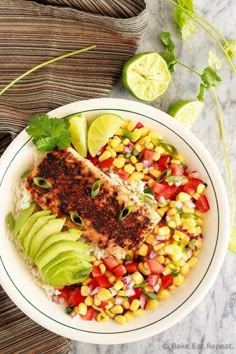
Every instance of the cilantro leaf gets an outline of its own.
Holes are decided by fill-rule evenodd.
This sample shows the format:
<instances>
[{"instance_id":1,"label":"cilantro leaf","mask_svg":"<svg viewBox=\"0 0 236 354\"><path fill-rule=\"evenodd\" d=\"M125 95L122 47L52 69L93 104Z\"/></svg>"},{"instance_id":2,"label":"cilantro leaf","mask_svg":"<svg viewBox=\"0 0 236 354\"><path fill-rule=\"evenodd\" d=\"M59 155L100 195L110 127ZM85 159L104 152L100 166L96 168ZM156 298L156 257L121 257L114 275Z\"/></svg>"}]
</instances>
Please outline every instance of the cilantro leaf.
<instances>
[{"instance_id":1,"label":"cilantro leaf","mask_svg":"<svg viewBox=\"0 0 236 354\"><path fill-rule=\"evenodd\" d=\"M205 87L203 84L200 84L198 93L197 98L200 102L203 102L204 101Z\"/></svg>"},{"instance_id":2,"label":"cilantro leaf","mask_svg":"<svg viewBox=\"0 0 236 354\"><path fill-rule=\"evenodd\" d=\"M205 88L209 89L209 88L217 86L221 81L221 79L214 70L210 67L206 67L203 72L201 76L202 82L204 84Z\"/></svg>"},{"instance_id":3,"label":"cilantro leaf","mask_svg":"<svg viewBox=\"0 0 236 354\"><path fill-rule=\"evenodd\" d=\"M34 116L29 122L28 126L26 130L28 134L32 137L32 140L36 147L40 151L50 151L56 147L60 149L66 148L70 146L71 142L71 135L69 131L69 124L68 120L53 118L49 118L48 114L41 114L43 115Z\"/></svg>"},{"instance_id":4,"label":"cilantro leaf","mask_svg":"<svg viewBox=\"0 0 236 354\"><path fill-rule=\"evenodd\" d=\"M165 52L161 52L159 53L166 62L169 70L172 74L173 73L175 69L174 68L177 63L177 59L174 53L175 52L166 51Z\"/></svg>"},{"instance_id":5,"label":"cilantro leaf","mask_svg":"<svg viewBox=\"0 0 236 354\"><path fill-rule=\"evenodd\" d=\"M171 38L171 34L168 32L162 32L160 36L160 38L162 42L165 46L168 51L173 52L175 47L175 45L172 39Z\"/></svg>"},{"instance_id":6,"label":"cilantro leaf","mask_svg":"<svg viewBox=\"0 0 236 354\"><path fill-rule=\"evenodd\" d=\"M212 69L218 71L216 70L220 70L222 66L222 62L218 57L215 51L213 50L211 51L209 51L208 56L208 64Z\"/></svg>"},{"instance_id":7,"label":"cilantro leaf","mask_svg":"<svg viewBox=\"0 0 236 354\"><path fill-rule=\"evenodd\" d=\"M160 38L165 47L166 50L160 53L159 53L166 62L168 66L168 68L171 73L174 72L174 67L177 63L177 59L174 52L175 45L171 37L171 34L168 32L162 32L160 36Z\"/></svg>"},{"instance_id":8,"label":"cilantro leaf","mask_svg":"<svg viewBox=\"0 0 236 354\"><path fill-rule=\"evenodd\" d=\"M192 33L195 32L196 28L192 20L191 19L182 8L177 6L175 9L174 14L174 21L181 32L182 39L185 40L189 39Z\"/></svg>"},{"instance_id":9,"label":"cilantro leaf","mask_svg":"<svg viewBox=\"0 0 236 354\"><path fill-rule=\"evenodd\" d=\"M178 0L179 5L188 10L192 12L194 12L194 9L192 0Z\"/></svg>"},{"instance_id":10,"label":"cilantro leaf","mask_svg":"<svg viewBox=\"0 0 236 354\"><path fill-rule=\"evenodd\" d=\"M236 56L236 40L228 40L224 47L224 48L226 51L228 55L231 59L234 59Z\"/></svg>"}]
</instances>

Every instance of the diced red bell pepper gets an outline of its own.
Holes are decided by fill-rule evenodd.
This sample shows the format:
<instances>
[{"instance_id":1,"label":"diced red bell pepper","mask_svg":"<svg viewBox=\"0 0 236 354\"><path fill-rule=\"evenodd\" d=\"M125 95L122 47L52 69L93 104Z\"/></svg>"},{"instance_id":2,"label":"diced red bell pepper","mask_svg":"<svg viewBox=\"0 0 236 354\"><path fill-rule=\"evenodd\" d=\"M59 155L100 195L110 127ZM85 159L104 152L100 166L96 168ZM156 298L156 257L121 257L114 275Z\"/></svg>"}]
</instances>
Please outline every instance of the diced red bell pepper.
<instances>
[{"instance_id":1,"label":"diced red bell pepper","mask_svg":"<svg viewBox=\"0 0 236 354\"><path fill-rule=\"evenodd\" d=\"M80 288L78 288L74 289L71 293L68 301L68 305L71 306L77 306L81 303L84 302L85 297L81 294L81 292Z\"/></svg>"},{"instance_id":2,"label":"diced red bell pepper","mask_svg":"<svg viewBox=\"0 0 236 354\"><path fill-rule=\"evenodd\" d=\"M60 290L61 293L60 296L63 297L67 302L70 296L71 292L72 291L68 288L66 287Z\"/></svg>"},{"instance_id":3,"label":"diced red bell pepper","mask_svg":"<svg viewBox=\"0 0 236 354\"><path fill-rule=\"evenodd\" d=\"M208 211L210 208L210 207L207 197L204 195L202 195L196 202L196 206L199 210L200 211L204 213Z\"/></svg>"},{"instance_id":4,"label":"diced red bell pepper","mask_svg":"<svg viewBox=\"0 0 236 354\"><path fill-rule=\"evenodd\" d=\"M195 178L189 178L188 183L183 186L182 191L191 195L196 192L196 190L199 184L203 183L203 181L199 179Z\"/></svg>"},{"instance_id":5,"label":"diced red bell pepper","mask_svg":"<svg viewBox=\"0 0 236 354\"><path fill-rule=\"evenodd\" d=\"M163 288L167 288L171 286L173 283L173 279L172 275L168 274L170 275L166 275L161 277L162 285Z\"/></svg>"},{"instance_id":6,"label":"diced red bell pepper","mask_svg":"<svg viewBox=\"0 0 236 354\"><path fill-rule=\"evenodd\" d=\"M156 199L157 199L162 196L163 197L166 199L174 199L179 192L180 190L180 188L175 186L176 185L169 186L168 183L164 182L159 182L161 183L155 182L153 182L151 186L151 188L156 194Z\"/></svg>"},{"instance_id":7,"label":"diced red bell pepper","mask_svg":"<svg viewBox=\"0 0 236 354\"><path fill-rule=\"evenodd\" d=\"M126 275L126 269L124 265L120 264L119 265L112 269L112 272L117 276L115 277L120 277L124 275L125 273Z\"/></svg>"},{"instance_id":8,"label":"diced red bell pepper","mask_svg":"<svg viewBox=\"0 0 236 354\"><path fill-rule=\"evenodd\" d=\"M95 278L101 275L101 272L99 267L98 266L94 266L92 269L92 274L94 278Z\"/></svg>"},{"instance_id":9,"label":"diced red bell pepper","mask_svg":"<svg viewBox=\"0 0 236 354\"><path fill-rule=\"evenodd\" d=\"M112 285L111 284L108 278L104 275L101 275L96 277L96 282L99 284L97 285L103 288L108 288Z\"/></svg>"},{"instance_id":10,"label":"diced red bell pepper","mask_svg":"<svg viewBox=\"0 0 236 354\"><path fill-rule=\"evenodd\" d=\"M171 163L169 167L171 170L171 175L176 176L183 176L185 172L185 169L181 166L177 164L173 163Z\"/></svg>"},{"instance_id":11,"label":"diced red bell pepper","mask_svg":"<svg viewBox=\"0 0 236 354\"><path fill-rule=\"evenodd\" d=\"M98 158L96 157L92 157L89 153L87 156L87 159L91 162L96 166L98 163Z\"/></svg>"},{"instance_id":12,"label":"diced red bell pepper","mask_svg":"<svg viewBox=\"0 0 236 354\"><path fill-rule=\"evenodd\" d=\"M139 299L141 294L142 294L142 289L140 288L136 288L132 289L135 291L135 294L129 297L130 302L131 301L135 299Z\"/></svg>"},{"instance_id":13,"label":"diced red bell pepper","mask_svg":"<svg viewBox=\"0 0 236 354\"><path fill-rule=\"evenodd\" d=\"M111 256L104 258L103 261L104 264L108 270L112 270L114 268L119 264L116 258Z\"/></svg>"},{"instance_id":14,"label":"diced red bell pepper","mask_svg":"<svg viewBox=\"0 0 236 354\"><path fill-rule=\"evenodd\" d=\"M80 317L82 320L91 321L93 319L95 310L94 309L93 307L89 307L86 314L84 315L80 315Z\"/></svg>"},{"instance_id":15,"label":"diced red bell pepper","mask_svg":"<svg viewBox=\"0 0 236 354\"><path fill-rule=\"evenodd\" d=\"M100 305L98 305L99 308L103 308L108 305L108 301L101 301Z\"/></svg>"},{"instance_id":16,"label":"diced red bell pepper","mask_svg":"<svg viewBox=\"0 0 236 354\"><path fill-rule=\"evenodd\" d=\"M112 165L114 159L112 158L113 157L109 158L103 161L99 161L98 159L99 166L102 168L110 168Z\"/></svg>"},{"instance_id":17,"label":"diced red bell pepper","mask_svg":"<svg viewBox=\"0 0 236 354\"><path fill-rule=\"evenodd\" d=\"M145 149L143 152L144 160L152 161L153 159L153 157L155 153L156 152L152 151Z\"/></svg>"},{"instance_id":18,"label":"diced red bell pepper","mask_svg":"<svg viewBox=\"0 0 236 354\"><path fill-rule=\"evenodd\" d=\"M148 259L147 262L149 268L152 274L157 274L157 275L161 274L164 270L164 267L158 262L154 259Z\"/></svg>"},{"instance_id":19,"label":"diced red bell pepper","mask_svg":"<svg viewBox=\"0 0 236 354\"><path fill-rule=\"evenodd\" d=\"M170 237L168 241L168 244L173 244L175 240L174 239L173 237Z\"/></svg>"},{"instance_id":20,"label":"diced red bell pepper","mask_svg":"<svg viewBox=\"0 0 236 354\"><path fill-rule=\"evenodd\" d=\"M159 278L159 275L155 274L149 274L147 278L148 284L150 287L154 287L156 285Z\"/></svg>"},{"instance_id":21,"label":"diced red bell pepper","mask_svg":"<svg viewBox=\"0 0 236 354\"><path fill-rule=\"evenodd\" d=\"M138 122L135 128L138 129L142 128L143 126L144 125L140 122Z\"/></svg>"},{"instance_id":22,"label":"diced red bell pepper","mask_svg":"<svg viewBox=\"0 0 236 354\"><path fill-rule=\"evenodd\" d=\"M129 178L130 174L124 171L124 169L119 169L118 172L119 177L123 180L127 180Z\"/></svg>"},{"instance_id":23,"label":"diced red bell pepper","mask_svg":"<svg viewBox=\"0 0 236 354\"><path fill-rule=\"evenodd\" d=\"M126 263L125 266L127 272L129 273L133 273L137 271L138 271L138 263L136 262L132 262L130 263Z\"/></svg>"},{"instance_id":24,"label":"diced red bell pepper","mask_svg":"<svg viewBox=\"0 0 236 354\"><path fill-rule=\"evenodd\" d=\"M88 283L87 285L90 287L92 287L92 289L94 289L98 287L99 286L96 280L95 279L91 279Z\"/></svg>"},{"instance_id":25,"label":"diced red bell pepper","mask_svg":"<svg viewBox=\"0 0 236 354\"><path fill-rule=\"evenodd\" d=\"M170 160L170 155L162 155L158 161L159 170L162 171L166 169L167 169L168 165L168 163Z\"/></svg>"}]
</instances>

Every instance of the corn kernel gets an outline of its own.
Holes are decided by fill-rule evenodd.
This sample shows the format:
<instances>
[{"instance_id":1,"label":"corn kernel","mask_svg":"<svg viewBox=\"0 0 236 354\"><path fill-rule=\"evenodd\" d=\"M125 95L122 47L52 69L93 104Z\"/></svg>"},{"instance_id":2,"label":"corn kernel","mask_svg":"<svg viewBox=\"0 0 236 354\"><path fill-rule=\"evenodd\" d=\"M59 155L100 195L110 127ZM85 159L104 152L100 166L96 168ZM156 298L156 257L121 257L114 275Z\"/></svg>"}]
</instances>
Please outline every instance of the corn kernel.
<instances>
[{"instance_id":1,"label":"corn kernel","mask_svg":"<svg viewBox=\"0 0 236 354\"><path fill-rule=\"evenodd\" d=\"M132 174L135 170L135 167L133 165L129 164L128 164L124 166L124 171L128 173L128 174Z\"/></svg>"},{"instance_id":2,"label":"corn kernel","mask_svg":"<svg viewBox=\"0 0 236 354\"><path fill-rule=\"evenodd\" d=\"M141 172L143 169L143 163L141 162L137 163L136 162L135 167L138 172Z\"/></svg>"},{"instance_id":3,"label":"corn kernel","mask_svg":"<svg viewBox=\"0 0 236 354\"><path fill-rule=\"evenodd\" d=\"M152 292L153 294L153 288L149 286L145 286L144 289L145 292Z\"/></svg>"},{"instance_id":4,"label":"corn kernel","mask_svg":"<svg viewBox=\"0 0 236 354\"><path fill-rule=\"evenodd\" d=\"M150 270L148 266L145 266L145 264L141 262L138 264L138 269L142 274L147 275L151 274Z\"/></svg>"},{"instance_id":5,"label":"corn kernel","mask_svg":"<svg viewBox=\"0 0 236 354\"><path fill-rule=\"evenodd\" d=\"M127 128L127 130L132 131L133 131L137 124L137 122L136 121L132 121L132 120L128 123Z\"/></svg>"},{"instance_id":6,"label":"corn kernel","mask_svg":"<svg viewBox=\"0 0 236 354\"><path fill-rule=\"evenodd\" d=\"M176 200L178 200L182 202L190 201L191 200L191 196L189 194L182 192L181 192L177 195Z\"/></svg>"},{"instance_id":7,"label":"corn kernel","mask_svg":"<svg viewBox=\"0 0 236 354\"><path fill-rule=\"evenodd\" d=\"M165 243L161 242L163 243L158 244L153 247L155 251L160 251L162 247L163 248L165 245Z\"/></svg>"},{"instance_id":8,"label":"corn kernel","mask_svg":"<svg viewBox=\"0 0 236 354\"><path fill-rule=\"evenodd\" d=\"M160 153L155 151L154 156L153 154L153 159L154 161L158 161L160 158Z\"/></svg>"},{"instance_id":9,"label":"corn kernel","mask_svg":"<svg viewBox=\"0 0 236 354\"><path fill-rule=\"evenodd\" d=\"M127 321L128 321L132 320L134 316L132 312L131 311L127 311L124 315Z\"/></svg>"},{"instance_id":10,"label":"corn kernel","mask_svg":"<svg viewBox=\"0 0 236 354\"><path fill-rule=\"evenodd\" d=\"M163 288L161 288L158 293L158 297L162 300L165 300L169 298L170 296L169 291Z\"/></svg>"},{"instance_id":11,"label":"corn kernel","mask_svg":"<svg viewBox=\"0 0 236 354\"><path fill-rule=\"evenodd\" d=\"M120 324L125 324L127 321L126 317L122 315L116 315L118 316L114 316L116 317L114 318L116 322L118 322Z\"/></svg>"},{"instance_id":12,"label":"corn kernel","mask_svg":"<svg viewBox=\"0 0 236 354\"><path fill-rule=\"evenodd\" d=\"M141 134L140 129L134 129L131 140L133 141L131 142L135 142L141 138Z\"/></svg>"},{"instance_id":13,"label":"corn kernel","mask_svg":"<svg viewBox=\"0 0 236 354\"><path fill-rule=\"evenodd\" d=\"M113 284L116 280L116 277L113 275L112 275L108 278L110 282L111 283Z\"/></svg>"},{"instance_id":14,"label":"corn kernel","mask_svg":"<svg viewBox=\"0 0 236 354\"><path fill-rule=\"evenodd\" d=\"M96 317L96 321L101 322L107 322L109 319L109 317L106 313L102 312L100 313L98 313Z\"/></svg>"},{"instance_id":15,"label":"corn kernel","mask_svg":"<svg viewBox=\"0 0 236 354\"><path fill-rule=\"evenodd\" d=\"M109 310L114 314L122 314L123 312L123 307L120 305L115 305Z\"/></svg>"},{"instance_id":16,"label":"corn kernel","mask_svg":"<svg viewBox=\"0 0 236 354\"><path fill-rule=\"evenodd\" d=\"M84 303L88 306L92 306L93 302L93 300L91 296L87 296L84 301Z\"/></svg>"},{"instance_id":17,"label":"corn kernel","mask_svg":"<svg viewBox=\"0 0 236 354\"><path fill-rule=\"evenodd\" d=\"M106 268L104 264L102 262L99 266L99 267L101 274L104 274L106 272Z\"/></svg>"},{"instance_id":18,"label":"corn kernel","mask_svg":"<svg viewBox=\"0 0 236 354\"><path fill-rule=\"evenodd\" d=\"M133 315L136 317L144 314L145 312L145 310L141 309L137 309L139 310L133 311Z\"/></svg>"},{"instance_id":19,"label":"corn kernel","mask_svg":"<svg viewBox=\"0 0 236 354\"><path fill-rule=\"evenodd\" d=\"M84 316L82 315L86 315L87 311L87 305L84 303L80 303L79 305L75 307L75 311L81 315Z\"/></svg>"},{"instance_id":20,"label":"corn kernel","mask_svg":"<svg viewBox=\"0 0 236 354\"><path fill-rule=\"evenodd\" d=\"M121 142L121 139L120 138L115 136L112 140L111 138L108 143L110 147L111 146L112 148L116 148Z\"/></svg>"},{"instance_id":21,"label":"corn kernel","mask_svg":"<svg viewBox=\"0 0 236 354\"><path fill-rule=\"evenodd\" d=\"M149 132L149 129L144 127L143 127L139 129L140 132L142 137L146 136ZM150 135L149 138L151 139Z\"/></svg>"},{"instance_id":22,"label":"corn kernel","mask_svg":"<svg viewBox=\"0 0 236 354\"><path fill-rule=\"evenodd\" d=\"M166 246L165 247L165 251L168 255L172 255L176 256L178 255L182 255L182 251L181 247L175 244L171 244Z\"/></svg>"},{"instance_id":23,"label":"corn kernel","mask_svg":"<svg viewBox=\"0 0 236 354\"><path fill-rule=\"evenodd\" d=\"M103 161L111 157L111 152L107 150L105 150L99 157L99 161Z\"/></svg>"},{"instance_id":24,"label":"corn kernel","mask_svg":"<svg viewBox=\"0 0 236 354\"><path fill-rule=\"evenodd\" d=\"M94 295L93 302L95 306L99 306L100 305L102 300L100 300L100 298L96 295L98 294Z\"/></svg>"},{"instance_id":25,"label":"corn kernel","mask_svg":"<svg viewBox=\"0 0 236 354\"><path fill-rule=\"evenodd\" d=\"M146 168L144 168L142 172L145 174L148 174L149 170L147 166Z\"/></svg>"},{"instance_id":26,"label":"corn kernel","mask_svg":"<svg viewBox=\"0 0 236 354\"><path fill-rule=\"evenodd\" d=\"M117 291L122 289L124 287L124 283L120 280L119 280L114 284L113 289L115 289Z\"/></svg>"},{"instance_id":27,"label":"corn kernel","mask_svg":"<svg viewBox=\"0 0 236 354\"><path fill-rule=\"evenodd\" d=\"M149 234L146 239L145 242L148 244L152 244L155 238L156 237L152 234Z\"/></svg>"},{"instance_id":28,"label":"corn kernel","mask_svg":"<svg viewBox=\"0 0 236 354\"><path fill-rule=\"evenodd\" d=\"M183 275L187 275L189 271L190 268L188 263L185 263L180 269L180 273Z\"/></svg>"},{"instance_id":29,"label":"corn kernel","mask_svg":"<svg viewBox=\"0 0 236 354\"><path fill-rule=\"evenodd\" d=\"M200 195L204 192L206 188L204 184L200 183L197 187L197 193Z\"/></svg>"},{"instance_id":30,"label":"corn kernel","mask_svg":"<svg viewBox=\"0 0 236 354\"><path fill-rule=\"evenodd\" d=\"M129 125L129 120L123 120L122 125L121 123L121 128L127 128L128 123Z\"/></svg>"},{"instance_id":31,"label":"corn kernel","mask_svg":"<svg viewBox=\"0 0 236 354\"><path fill-rule=\"evenodd\" d=\"M173 284L167 289L172 290L176 289L176 285Z\"/></svg>"},{"instance_id":32,"label":"corn kernel","mask_svg":"<svg viewBox=\"0 0 236 354\"><path fill-rule=\"evenodd\" d=\"M126 252L126 256L127 256L131 259L133 259L134 255L134 251L132 250L127 250Z\"/></svg>"},{"instance_id":33,"label":"corn kernel","mask_svg":"<svg viewBox=\"0 0 236 354\"><path fill-rule=\"evenodd\" d=\"M173 278L173 284L179 286L183 284L184 280L184 279L183 275L179 274L179 275Z\"/></svg>"},{"instance_id":34,"label":"corn kernel","mask_svg":"<svg viewBox=\"0 0 236 354\"><path fill-rule=\"evenodd\" d=\"M162 226L164 227L159 227L158 234L158 235L162 236L166 236L170 234L170 228L167 226Z\"/></svg>"},{"instance_id":35,"label":"corn kernel","mask_svg":"<svg viewBox=\"0 0 236 354\"><path fill-rule=\"evenodd\" d=\"M161 215L159 216L164 216L164 214L168 211L168 207L161 207L163 208L158 208L158 213Z\"/></svg>"},{"instance_id":36,"label":"corn kernel","mask_svg":"<svg viewBox=\"0 0 236 354\"><path fill-rule=\"evenodd\" d=\"M148 169L150 175L156 178L158 178L160 176L161 172L157 170L152 167L150 167L149 170Z\"/></svg>"},{"instance_id":37,"label":"corn kernel","mask_svg":"<svg viewBox=\"0 0 236 354\"><path fill-rule=\"evenodd\" d=\"M125 310L131 309L130 308L130 304L128 300L124 299L122 305Z\"/></svg>"},{"instance_id":38,"label":"corn kernel","mask_svg":"<svg viewBox=\"0 0 236 354\"><path fill-rule=\"evenodd\" d=\"M147 301L146 308L147 310L151 310L157 307L158 303L158 300L154 299L148 299Z\"/></svg>"},{"instance_id":39,"label":"corn kernel","mask_svg":"<svg viewBox=\"0 0 236 354\"><path fill-rule=\"evenodd\" d=\"M103 301L108 300L112 298L112 294L111 293L108 289L102 288L101 287L98 291L97 296L100 301Z\"/></svg>"},{"instance_id":40,"label":"corn kernel","mask_svg":"<svg viewBox=\"0 0 236 354\"><path fill-rule=\"evenodd\" d=\"M135 156L131 156L130 159L130 160L132 164L136 164L138 160L137 159Z\"/></svg>"},{"instance_id":41,"label":"corn kernel","mask_svg":"<svg viewBox=\"0 0 236 354\"><path fill-rule=\"evenodd\" d=\"M165 259L163 255L160 255L156 257L157 262L161 263L162 265L164 263Z\"/></svg>"},{"instance_id":42,"label":"corn kernel","mask_svg":"<svg viewBox=\"0 0 236 354\"><path fill-rule=\"evenodd\" d=\"M168 216L172 216L176 215L177 211L177 209L175 208L170 208L167 213Z\"/></svg>"},{"instance_id":43,"label":"corn kernel","mask_svg":"<svg viewBox=\"0 0 236 354\"><path fill-rule=\"evenodd\" d=\"M199 239L197 240L195 246L196 244L197 249L201 249L203 245L203 243L201 239Z\"/></svg>"},{"instance_id":44,"label":"corn kernel","mask_svg":"<svg viewBox=\"0 0 236 354\"><path fill-rule=\"evenodd\" d=\"M99 266L101 262L102 261L97 260L92 264L95 266Z\"/></svg>"},{"instance_id":45,"label":"corn kernel","mask_svg":"<svg viewBox=\"0 0 236 354\"><path fill-rule=\"evenodd\" d=\"M168 226L171 228L175 229L176 227L176 223L175 222L171 220L171 221L168 222Z\"/></svg>"},{"instance_id":46,"label":"corn kernel","mask_svg":"<svg viewBox=\"0 0 236 354\"><path fill-rule=\"evenodd\" d=\"M179 214L178 213L174 216L174 220L177 226L180 226L181 224L181 219Z\"/></svg>"},{"instance_id":47,"label":"corn kernel","mask_svg":"<svg viewBox=\"0 0 236 354\"><path fill-rule=\"evenodd\" d=\"M115 135L119 136L123 136L123 131L120 127L116 132Z\"/></svg>"},{"instance_id":48,"label":"corn kernel","mask_svg":"<svg viewBox=\"0 0 236 354\"><path fill-rule=\"evenodd\" d=\"M190 268L193 268L196 264L198 262L198 258L194 257L192 257L187 263L189 264Z\"/></svg>"},{"instance_id":49,"label":"corn kernel","mask_svg":"<svg viewBox=\"0 0 236 354\"><path fill-rule=\"evenodd\" d=\"M123 167L124 166L126 161L125 158L121 157L117 157L119 158L115 158L113 162L113 165L119 169Z\"/></svg>"},{"instance_id":50,"label":"corn kernel","mask_svg":"<svg viewBox=\"0 0 236 354\"><path fill-rule=\"evenodd\" d=\"M179 165L181 165L181 161L180 161L176 159L171 159L171 163Z\"/></svg>"},{"instance_id":51,"label":"corn kernel","mask_svg":"<svg viewBox=\"0 0 236 354\"><path fill-rule=\"evenodd\" d=\"M85 285L81 286L81 295L86 296L90 295L89 294L88 290L88 286L83 286Z\"/></svg>"},{"instance_id":52,"label":"corn kernel","mask_svg":"<svg viewBox=\"0 0 236 354\"><path fill-rule=\"evenodd\" d=\"M136 143L134 147L135 149L138 153L142 151L143 149L143 147L138 143Z\"/></svg>"},{"instance_id":53,"label":"corn kernel","mask_svg":"<svg viewBox=\"0 0 236 354\"><path fill-rule=\"evenodd\" d=\"M135 281L136 284L141 284L144 280L144 279L141 273L137 271L136 272L132 274L132 278L134 282Z\"/></svg>"},{"instance_id":54,"label":"corn kernel","mask_svg":"<svg viewBox=\"0 0 236 354\"><path fill-rule=\"evenodd\" d=\"M105 309L111 309L113 306L113 302L109 300L106 306L105 305Z\"/></svg>"},{"instance_id":55,"label":"corn kernel","mask_svg":"<svg viewBox=\"0 0 236 354\"><path fill-rule=\"evenodd\" d=\"M121 143L115 148L113 149L117 152L123 152L124 147L123 143Z\"/></svg>"},{"instance_id":56,"label":"corn kernel","mask_svg":"<svg viewBox=\"0 0 236 354\"><path fill-rule=\"evenodd\" d=\"M143 179L144 178L144 174L141 172L135 172L137 171L134 172L129 176L128 181L139 181Z\"/></svg>"},{"instance_id":57,"label":"corn kernel","mask_svg":"<svg viewBox=\"0 0 236 354\"><path fill-rule=\"evenodd\" d=\"M203 224L203 220L199 218L199 219L196 220L197 225L202 226ZM201 232L200 231L200 233L201 233Z\"/></svg>"},{"instance_id":58,"label":"corn kernel","mask_svg":"<svg viewBox=\"0 0 236 354\"><path fill-rule=\"evenodd\" d=\"M138 252L140 256L146 256L148 253L148 245L144 243L140 246L140 247L138 251Z\"/></svg>"},{"instance_id":59,"label":"corn kernel","mask_svg":"<svg viewBox=\"0 0 236 354\"><path fill-rule=\"evenodd\" d=\"M126 297L126 291L122 290L119 290L117 293L117 295L122 297Z\"/></svg>"},{"instance_id":60,"label":"corn kernel","mask_svg":"<svg viewBox=\"0 0 236 354\"><path fill-rule=\"evenodd\" d=\"M200 250L197 250L193 252L193 256L195 257L199 257L200 253Z\"/></svg>"},{"instance_id":61,"label":"corn kernel","mask_svg":"<svg viewBox=\"0 0 236 354\"><path fill-rule=\"evenodd\" d=\"M145 148L148 150L151 150L151 152L154 148L154 144L151 142L149 142L145 144Z\"/></svg>"},{"instance_id":62,"label":"corn kernel","mask_svg":"<svg viewBox=\"0 0 236 354\"><path fill-rule=\"evenodd\" d=\"M130 310L132 311L136 311L140 306L140 301L138 299L134 299L131 304L130 306Z\"/></svg>"},{"instance_id":63,"label":"corn kernel","mask_svg":"<svg viewBox=\"0 0 236 354\"><path fill-rule=\"evenodd\" d=\"M115 313L114 315L109 309L105 309L105 313L109 316L107 317L114 318L115 317Z\"/></svg>"},{"instance_id":64,"label":"corn kernel","mask_svg":"<svg viewBox=\"0 0 236 354\"><path fill-rule=\"evenodd\" d=\"M199 199L200 195L198 193L194 193L193 196L194 199L197 200Z\"/></svg>"},{"instance_id":65,"label":"corn kernel","mask_svg":"<svg viewBox=\"0 0 236 354\"><path fill-rule=\"evenodd\" d=\"M165 149L161 146L156 146L155 148L155 152L157 152L161 155L166 154L166 153Z\"/></svg>"},{"instance_id":66,"label":"corn kernel","mask_svg":"<svg viewBox=\"0 0 236 354\"><path fill-rule=\"evenodd\" d=\"M130 139L126 138L123 140L123 144L126 145L130 144Z\"/></svg>"}]
</instances>

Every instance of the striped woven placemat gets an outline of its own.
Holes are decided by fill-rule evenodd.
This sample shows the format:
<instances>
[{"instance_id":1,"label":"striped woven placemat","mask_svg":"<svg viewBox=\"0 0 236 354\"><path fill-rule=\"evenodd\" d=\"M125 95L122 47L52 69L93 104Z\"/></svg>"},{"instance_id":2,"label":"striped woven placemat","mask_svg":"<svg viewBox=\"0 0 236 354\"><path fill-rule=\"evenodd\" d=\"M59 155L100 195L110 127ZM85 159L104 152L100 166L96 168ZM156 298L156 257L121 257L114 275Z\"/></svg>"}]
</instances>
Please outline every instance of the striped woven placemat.
<instances>
[{"instance_id":1,"label":"striped woven placemat","mask_svg":"<svg viewBox=\"0 0 236 354\"><path fill-rule=\"evenodd\" d=\"M27 0L0 0L0 90L16 77L38 64L61 54L94 44L98 47L94 50L72 57L51 65L35 73L21 81L0 98L0 117L7 119L21 118L27 120L34 114L48 111L57 107L77 100L100 97L107 95L120 76L122 67L129 57L134 54L147 25L148 16L144 0L39 0L35 1Z\"/></svg>"}]
</instances>

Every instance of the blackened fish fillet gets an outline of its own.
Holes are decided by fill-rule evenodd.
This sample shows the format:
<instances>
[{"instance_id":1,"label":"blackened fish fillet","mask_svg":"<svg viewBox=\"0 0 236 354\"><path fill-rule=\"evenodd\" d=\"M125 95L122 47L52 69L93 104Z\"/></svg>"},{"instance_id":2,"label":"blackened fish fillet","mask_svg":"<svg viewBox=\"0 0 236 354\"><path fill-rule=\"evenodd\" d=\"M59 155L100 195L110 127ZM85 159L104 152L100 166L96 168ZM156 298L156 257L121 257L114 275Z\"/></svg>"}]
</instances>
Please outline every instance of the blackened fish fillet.
<instances>
[{"instance_id":1,"label":"blackened fish fillet","mask_svg":"<svg viewBox=\"0 0 236 354\"><path fill-rule=\"evenodd\" d=\"M132 192L123 186L117 185L106 175L102 172L89 161L83 158L71 148L67 150L55 150L49 153L43 160L31 173L27 178L26 187L30 192L34 200L44 209L48 209L60 217L66 217L66 225L70 227L74 227L83 231L83 235L90 241L95 243L99 248L104 249L120 258L124 255L124 251L130 249L137 249L161 218L155 211L144 203ZM34 184L33 177L41 177L53 184L51 189L44 189ZM70 216L71 212L77 213L81 217L86 225L82 228L71 221ZM99 194L95 197L91 197L91 189L94 183L98 178L101 184ZM124 220L119 221L120 212L127 206L131 207L131 212Z\"/></svg>"}]
</instances>

